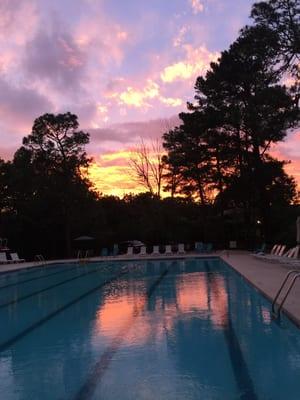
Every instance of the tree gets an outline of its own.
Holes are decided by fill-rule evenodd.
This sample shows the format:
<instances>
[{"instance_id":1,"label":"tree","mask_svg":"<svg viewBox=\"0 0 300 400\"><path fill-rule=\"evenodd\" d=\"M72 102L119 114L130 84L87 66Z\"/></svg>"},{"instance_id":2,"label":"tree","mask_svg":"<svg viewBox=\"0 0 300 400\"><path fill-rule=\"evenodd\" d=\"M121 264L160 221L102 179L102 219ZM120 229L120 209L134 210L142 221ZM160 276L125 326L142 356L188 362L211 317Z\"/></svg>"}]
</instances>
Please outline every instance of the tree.
<instances>
[{"instance_id":1,"label":"tree","mask_svg":"<svg viewBox=\"0 0 300 400\"><path fill-rule=\"evenodd\" d=\"M269 30L276 40L275 47L278 56L278 60L281 64L279 68L283 71L290 68L294 73L299 74L300 50L300 5L298 0L269 0L255 3L252 8L251 16L254 20L257 27L263 27Z\"/></svg>"},{"instance_id":2,"label":"tree","mask_svg":"<svg viewBox=\"0 0 300 400\"><path fill-rule=\"evenodd\" d=\"M85 198L90 189L90 183L82 174L82 169L87 168L91 160L87 156L84 146L89 142L89 134L78 130L79 125L78 120L76 115L68 113L55 115L51 114L46 114L36 119L34 122L31 134L23 139L23 146L16 154L14 162L15 166L20 162L27 163L29 174L32 178L33 190L34 194L33 198L41 202L47 198L47 203L52 204L56 211L56 218L60 218L60 224L63 228L65 244L66 254L70 255L71 247L72 220L80 203L79 199Z\"/></svg>"},{"instance_id":3,"label":"tree","mask_svg":"<svg viewBox=\"0 0 300 400\"><path fill-rule=\"evenodd\" d=\"M132 151L129 164L130 169L135 180L143 187L147 190L153 195L160 197L161 196L162 184L164 173L165 168L163 156L163 149L160 141L158 140L152 141L150 145L147 145L142 139L139 145Z\"/></svg>"},{"instance_id":4,"label":"tree","mask_svg":"<svg viewBox=\"0 0 300 400\"><path fill-rule=\"evenodd\" d=\"M199 77L196 82L195 104L188 104L189 112L180 114L182 125L164 135L164 145L168 152L168 162L179 168L183 178L187 181L184 190L191 193L195 191L195 181L202 204L211 190L221 193L231 187L240 188L241 194L246 186L249 197L242 196L245 220L254 219L253 215L265 222L267 221L268 198L265 187L268 152L272 144L282 141L289 129L296 127L299 122L299 112L291 92L284 86L279 83L280 76L275 73L277 54L275 46L267 46L274 37L263 25L253 29L245 29L237 40L231 45L229 50L223 52L217 63L212 63L205 77Z\"/></svg>"},{"instance_id":5,"label":"tree","mask_svg":"<svg viewBox=\"0 0 300 400\"><path fill-rule=\"evenodd\" d=\"M5 161L0 158L0 210L0 237L2 236L2 232L1 219L2 213L3 213L8 209L9 205L8 183L9 177L10 163Z\"/></svg>"}]
</instances>

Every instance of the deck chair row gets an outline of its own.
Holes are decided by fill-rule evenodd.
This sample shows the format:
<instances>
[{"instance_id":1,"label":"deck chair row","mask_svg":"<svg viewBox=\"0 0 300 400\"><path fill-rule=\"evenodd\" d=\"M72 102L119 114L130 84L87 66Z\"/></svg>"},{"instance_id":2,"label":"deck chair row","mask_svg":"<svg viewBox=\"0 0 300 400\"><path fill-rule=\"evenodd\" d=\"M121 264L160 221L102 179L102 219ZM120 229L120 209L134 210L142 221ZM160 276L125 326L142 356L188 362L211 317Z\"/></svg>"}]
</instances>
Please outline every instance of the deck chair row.
<instances>
[{"instance_id":1,"label":"deck chair row","mask_svg":"<svg viewBox=\"0 0 300 400\"><path fill-rule=\"evenodd\" d=\"M160 255L165 254L163 255L180 254L185 254L184 244L180 243L179 245L178 243L178 248L177 252L172 250L172 245L166 245L165 248L165 252L163 253L160 252L160 246L156 245L153 246L153 250L151 253L147 253L147 249L145 245L140 247L140 251L137 255L143 256L150 255ZM134 254L133 251L133 246L128 246L126 255L130 256Z\"/></svg>"},{"instance_id":2,"label":"deck chair row","mask_svg":"<svg viewBox=\"0 0 300 400\"><path fill-rule=\"evenodd\" d=\"M7 256L6 252L1 252L0 255L0 264L5 264L18 263L23 262L26 260L24 259L20 259L18 255L18 253L10 253L10 259L7 258Z\"/></svg>"}]
</instances>

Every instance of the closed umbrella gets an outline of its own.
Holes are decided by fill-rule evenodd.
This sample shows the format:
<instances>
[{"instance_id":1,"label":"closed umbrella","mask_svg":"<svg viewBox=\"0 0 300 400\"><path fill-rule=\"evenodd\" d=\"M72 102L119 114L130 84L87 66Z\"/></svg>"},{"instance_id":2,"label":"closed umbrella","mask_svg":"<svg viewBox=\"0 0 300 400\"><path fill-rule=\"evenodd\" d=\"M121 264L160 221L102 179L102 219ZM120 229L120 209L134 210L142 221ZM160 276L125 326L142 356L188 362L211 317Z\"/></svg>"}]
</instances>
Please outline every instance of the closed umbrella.
<instances>
[{"instance_id":1,"label":"closed umbrella","mask_svg":"<svg viewBox=\"0 0 300 400\"><path fill-rule=\"evenodd\" d=\"M94 238L89 236L81 236L73 240L78 241L89 241L94 240Z\"/></svg>"}]
</instances>

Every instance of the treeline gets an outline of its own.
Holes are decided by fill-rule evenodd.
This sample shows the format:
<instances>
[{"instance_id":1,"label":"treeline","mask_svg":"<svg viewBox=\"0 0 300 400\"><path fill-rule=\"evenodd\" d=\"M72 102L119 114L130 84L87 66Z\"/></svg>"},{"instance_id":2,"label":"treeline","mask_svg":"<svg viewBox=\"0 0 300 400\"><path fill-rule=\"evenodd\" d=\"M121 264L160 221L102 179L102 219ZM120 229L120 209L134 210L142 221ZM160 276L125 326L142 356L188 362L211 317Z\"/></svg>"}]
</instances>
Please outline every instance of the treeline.
<instances>
[{"instance_id":1,"label":"treeline","mask_svg":"<svg viewBox=\"0 0 300 400\"><path fill-rule=\"evenodd\" d=\"M9 244L28 259L39 252L48 257L70 256L75 253L74 237L87 234L96 238L95 245L98 255L101 248L126 240L137 239L150 244L196 241L212 241L216 246L223 247L231 240L237 240L241 246L250 247L259 242L293 242L295 235L295 220L299 211L296 181L284 171L285 161L275 159L270 153L272 146L284 139L289 131L299 126L299 110L300 88L299 80L300 34L300 6L298 0L270 0L254 4L252 11L253 25L244 27L238 38L202 78L196 80L194 102L188 104L188 111L180 114L182 124L163 135L163 144L166 154L161 158L156 181L159 186L158 195L163 187L171 196L163 200L153 192L140 195L127 195L123 199L102 196L94 190L85 173L91 161L84 150L89 140L89 133L80 131L77 116L70 113L54 115L47 114L35 119L31 134L24 138L22 147L17 150L12 161L0 161L0 237L9 237ZM283 83L288 79L294 83L288 86Z\"/></svg>"}]
</instances>

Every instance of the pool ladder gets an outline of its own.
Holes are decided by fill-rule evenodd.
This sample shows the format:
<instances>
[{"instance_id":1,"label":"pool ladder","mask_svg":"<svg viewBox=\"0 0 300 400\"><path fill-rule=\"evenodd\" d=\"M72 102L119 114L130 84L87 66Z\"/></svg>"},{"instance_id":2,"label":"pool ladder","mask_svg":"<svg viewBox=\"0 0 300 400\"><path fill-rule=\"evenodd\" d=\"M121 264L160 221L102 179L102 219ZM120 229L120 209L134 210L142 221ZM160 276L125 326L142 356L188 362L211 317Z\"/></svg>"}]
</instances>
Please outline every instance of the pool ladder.
<instances>
[{"instance_id":1,"label":"pool ladder","mask_svg":"<svg viewBox=\"0 0 300 400\"><path fill-rule=\"evenodd\" d=\"M45 264L45 257L44 259L43 255L39 254L37 255L35 255L34 260L38 262L41 262L41 264Z\"/></svg>"},{"instance_id":2,"label":"pool ladder","mask_svg":"<svg viewBox=\"0 0 300 400\"><path fill-rule=\"evenodd\" d=\"M297 280L300 276L300 274L299 270L292 270L287 273L287 274L280 287L276 294L276 295L272 303L272 317L277 320L280 316L281 310L288 296ZM277 301L284 290L285 290L283 298L278 303Z\"/></svg>"}]
</instances>

